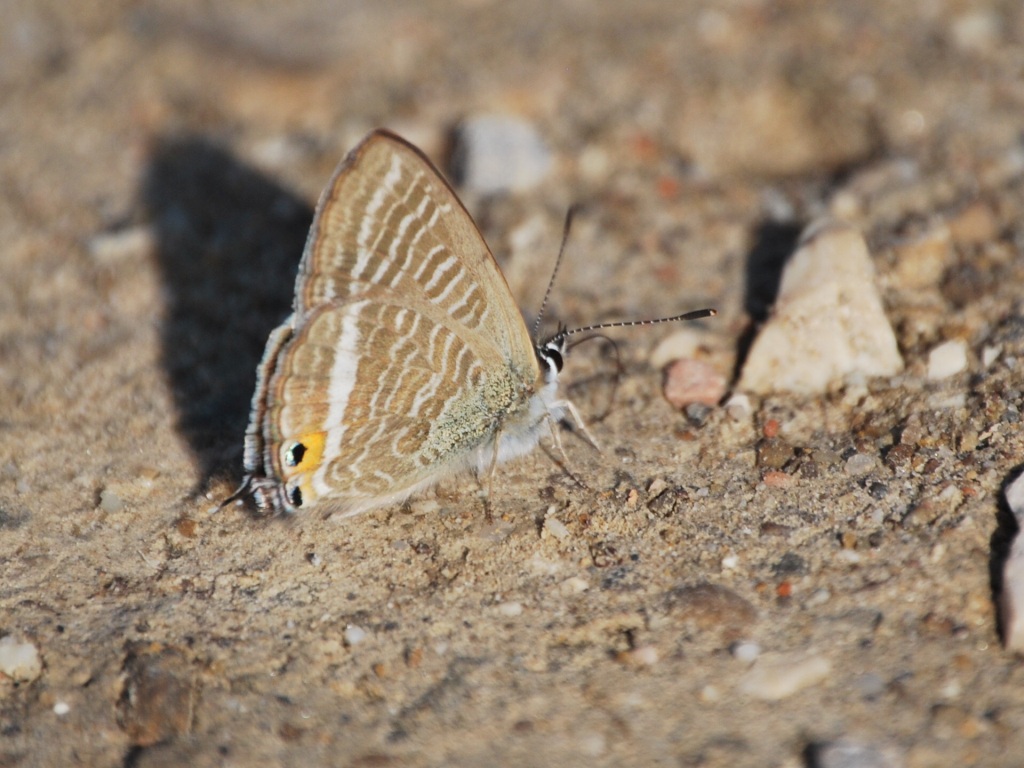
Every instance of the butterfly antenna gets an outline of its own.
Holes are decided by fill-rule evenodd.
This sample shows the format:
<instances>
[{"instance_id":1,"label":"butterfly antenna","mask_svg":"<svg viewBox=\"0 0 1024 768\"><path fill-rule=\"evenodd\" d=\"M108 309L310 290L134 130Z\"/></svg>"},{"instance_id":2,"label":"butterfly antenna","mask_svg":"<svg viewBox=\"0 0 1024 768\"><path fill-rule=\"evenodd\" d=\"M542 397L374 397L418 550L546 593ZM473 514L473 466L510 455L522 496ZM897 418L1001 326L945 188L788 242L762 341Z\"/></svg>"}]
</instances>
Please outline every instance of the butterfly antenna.
<instances>
[{"instance_id":1,"label":"butterfly antenna","mask_svg":"<svg viewBox=\"0 0 1024 768\"><path fill-rule=\"evenodd\" d=\"M676 316L639 320L610 322L586 326L578 328L561 330L558 336L567 337L575 334L612 328L643 326L663 323L689 321L716 316L717 310L708 308L689 312Z\"/></svg>"},{"instance_id":2,"label":"butterfly antenna","mask_svg":"<svg viewBox=\"0 0 1024 768\"><path fill-rule=\"evenodd\" d=\"M535 341L538 337L540 327L546 308L548 300L557 276L567 243L573 219L579 208L579 205L573 205L568 210L564 222L561 243L551 275L546 290L533 326L532 337Z\"/></svg>"}]
</instances>

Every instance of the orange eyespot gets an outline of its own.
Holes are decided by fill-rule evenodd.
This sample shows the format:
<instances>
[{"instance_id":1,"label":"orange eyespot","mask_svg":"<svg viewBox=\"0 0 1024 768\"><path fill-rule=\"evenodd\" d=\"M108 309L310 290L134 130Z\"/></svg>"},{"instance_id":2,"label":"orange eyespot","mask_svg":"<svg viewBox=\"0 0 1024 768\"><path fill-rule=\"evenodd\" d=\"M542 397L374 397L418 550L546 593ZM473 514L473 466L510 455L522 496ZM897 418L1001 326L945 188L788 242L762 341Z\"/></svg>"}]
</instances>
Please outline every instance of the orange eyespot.
<instances>
[{"instance_id":1,"label":"orange eyespot","mask_svg":"<svg viewBox=\"0 0 1024 768\"><path fill-rule=\"evenodd\" d=\"M299 436L298 438L284 443L281 448L281 464L284 476L289 477L302 473L312 472L319 468L323 455L326 433L322 432L314 432Z\"/></svg>"}]
</instances>

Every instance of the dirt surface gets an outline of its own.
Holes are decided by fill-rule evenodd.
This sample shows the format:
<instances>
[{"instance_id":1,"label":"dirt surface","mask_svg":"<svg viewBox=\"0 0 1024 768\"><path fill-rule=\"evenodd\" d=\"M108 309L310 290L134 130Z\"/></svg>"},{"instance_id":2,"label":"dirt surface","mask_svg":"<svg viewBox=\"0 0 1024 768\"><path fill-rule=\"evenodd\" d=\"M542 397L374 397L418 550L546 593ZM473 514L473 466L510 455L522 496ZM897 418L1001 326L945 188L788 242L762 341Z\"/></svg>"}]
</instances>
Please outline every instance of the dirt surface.
<instances>
[{"instance_id":1,"label":"dirt surface","mask_svg":"<svg viewBox=\"0 0 1024 768\"><path fill-rule=\"evenodd\" d=\"M0 635L36 648L42 667L18 680L0 675L0 766L343 765L1015 766L1024 763L1024 668L1001 648L996 611L999 565L1013 528L1000 491L1024 460L1020 419L1024 333L1024 17L1020 2L673 2L245 3L7 0L0 16ZM612 400L615 354L598 343L576 349L562 379L604 450L563 432L574 481L542 450L498 472L488 524L474 478L455 479L408 505L345 520L257 518L240 507L209 513L239 482L241 447L256 366L269 330L285 315L313 203L338 160L373 126L388 125L443 162L450 130L465 117L504 113L528 119L553 152L554 170L529 192L466 199L529 316L538 306L568 204L583 203L549 318L575 324L717 306L720 317L697 324L701 357L730 378L768 308L781 264L804 224L827 213L849 220L866 235L907 370L892 378L840 383L824 395L755 398L749 414L718 408L695 422L666 403L650 352L671 328L615 334L625 372ZM929 351L949 339L967 342L967 370L929 380Z\"/></svg>"}]
</instances>

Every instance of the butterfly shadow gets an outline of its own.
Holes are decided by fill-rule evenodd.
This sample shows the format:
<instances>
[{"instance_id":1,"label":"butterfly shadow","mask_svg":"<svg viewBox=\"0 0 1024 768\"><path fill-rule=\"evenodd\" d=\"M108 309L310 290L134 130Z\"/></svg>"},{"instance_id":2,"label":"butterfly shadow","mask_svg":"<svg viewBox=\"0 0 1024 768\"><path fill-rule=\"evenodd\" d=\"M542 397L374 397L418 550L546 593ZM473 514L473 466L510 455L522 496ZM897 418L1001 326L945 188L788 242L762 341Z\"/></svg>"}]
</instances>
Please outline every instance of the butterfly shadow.
<instances>
[{"instance_id":1,"label":"butterfly shadow","mask_svg":"<svg viewBox=\"0 0 1024 768\"><path fill-rule=\"evenodd\" d=\"M268 334L290 311L295 272L313 214L310 204L208 139L193 136L162 139L154 145L140 191L146 215L156 233L157 255L165 287L165 304L162 331L162 358L177 410L178 429L189 443L202 472L197 490L204 490L213 476L227 473L240 480L241 452L256 372Z\"/></svg>"}]
</instances>

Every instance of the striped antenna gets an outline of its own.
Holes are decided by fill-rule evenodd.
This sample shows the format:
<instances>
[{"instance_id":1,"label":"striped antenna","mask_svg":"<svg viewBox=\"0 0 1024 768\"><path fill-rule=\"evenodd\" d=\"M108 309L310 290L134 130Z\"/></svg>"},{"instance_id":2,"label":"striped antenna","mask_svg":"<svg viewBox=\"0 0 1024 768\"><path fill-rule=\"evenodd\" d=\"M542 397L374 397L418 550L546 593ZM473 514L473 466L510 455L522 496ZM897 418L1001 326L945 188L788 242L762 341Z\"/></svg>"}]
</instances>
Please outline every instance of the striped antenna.
<instances>
[{"instance_id":1,"label":"striped antenna","mask_svg":"<svg viewBox=\"0 0 1024 768\"><path fill-rule=\"evenodd\" d=\"M717 310L708 308L689 312L671 317L602 323L573 329L562 328L548 340L561 339L579 333L614 328L650 325L662 323L690 321L718 315ZM532 336L536 341L552 289L557 277L567 244L572 222L580 206L574 203L567 212L564 223L561 242L553 269L532 330Z\"/></svg>"},{"instance_id":2,"label":"striped antenna","mask_svg":"<svg viewBox=\"0 0 1024 768\"><path fill-rule=\"evenodd\" d=\"M688 321L717 316L717 310L709 308L689 312L674 316L650 319L611 322L591 325L573 329L562 329L555 337L565 337L584 332L623 327L643 326L663 323Z\"/></svg>"},{"instance_id":3,"label":"striped antenna","mask_svg":"<svg viewBox=\"0 0 1024 768\"><path fill-rule=\"evenodd\" d=\"M573 219L580 207L575 204L568 209L564 222L561 243L547 287L532 329L532 339L537 340L540 327L551 291L556 280L565 250Z\"/></svg>"}]
</instances>

